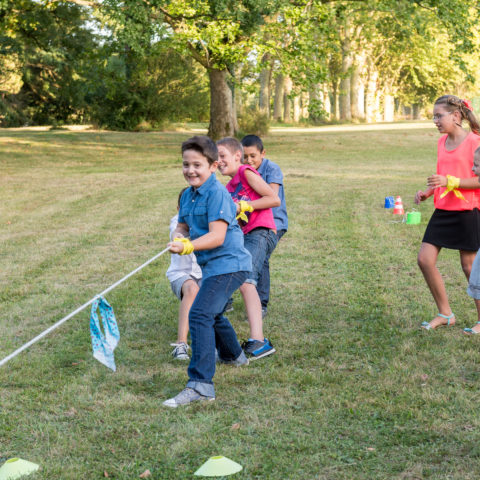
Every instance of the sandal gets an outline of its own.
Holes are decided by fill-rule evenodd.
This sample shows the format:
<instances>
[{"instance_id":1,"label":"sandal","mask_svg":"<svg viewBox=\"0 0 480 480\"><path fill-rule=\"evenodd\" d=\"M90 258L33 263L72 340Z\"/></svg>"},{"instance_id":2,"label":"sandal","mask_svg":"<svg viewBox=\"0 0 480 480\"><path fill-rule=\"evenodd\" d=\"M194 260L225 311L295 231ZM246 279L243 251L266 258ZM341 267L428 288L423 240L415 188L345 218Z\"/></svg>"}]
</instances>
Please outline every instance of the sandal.
<instances>
[{"instance_id":1,"label":"sandal","mask_svg":"<svg viewBox=\"0 0 480 480\"><path fill-rule=\"evenodd\" d=\"M464 327L463 332L468 335L472 335L479 334L480 332L478 331L473 330L473 328L465 328ZM475 322L478 324L480 324L480 321Z\"/></svg>"},{"instance_id":2,"label":"sandal","mask_svg":"<svg viewBox=\"0 0 480 480\"><path fill-rule=\"evenodd\" d=\"M454 313L452 311L452 314L448 316L440 313L437 314L437 317L441 317L446 319L447 321L447 325L443 324L439 325L436 327L432 327L430 323L425 321L421 323L421 328L425 329L426 330L435 329L441 326L453 326L454 324L450 325L450 320L455 317Z\"/></svg>"}]
</instances>

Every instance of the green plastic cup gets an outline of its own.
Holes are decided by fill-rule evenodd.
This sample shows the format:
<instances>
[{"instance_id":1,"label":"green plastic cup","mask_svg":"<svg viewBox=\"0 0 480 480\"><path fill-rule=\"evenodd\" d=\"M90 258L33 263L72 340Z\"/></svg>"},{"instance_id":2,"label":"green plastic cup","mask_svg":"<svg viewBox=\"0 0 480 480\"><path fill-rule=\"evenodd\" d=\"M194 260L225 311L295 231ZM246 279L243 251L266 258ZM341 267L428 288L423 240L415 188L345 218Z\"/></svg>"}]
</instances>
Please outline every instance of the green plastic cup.
<instances>
[{"instance_id":1,"label":"green plastic cup","mask_svg":"<svg viewBox=\"0 0 480 480\"><path fill-rule=\"evenodd\" d=\"M411 211L413 212L408 212L407 215L406 223L410 225L417 225L421 223L421 212L415 211Z\"/></svg>"}]
</instances>

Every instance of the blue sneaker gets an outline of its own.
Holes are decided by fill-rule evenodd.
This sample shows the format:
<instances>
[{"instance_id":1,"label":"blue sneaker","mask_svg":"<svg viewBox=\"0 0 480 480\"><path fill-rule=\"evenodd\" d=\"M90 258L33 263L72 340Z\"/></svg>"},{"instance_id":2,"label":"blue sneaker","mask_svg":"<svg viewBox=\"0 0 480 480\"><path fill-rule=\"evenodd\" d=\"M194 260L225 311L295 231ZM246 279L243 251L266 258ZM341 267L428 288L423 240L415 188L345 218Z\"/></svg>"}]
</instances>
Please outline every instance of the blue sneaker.
<instances>
[{"instance_id":1,"label":"blue sneaker","mask_svg":"<svg viewBox=\"0 0 480 480\"><path fill-rule=\"evenodd\" d=\"M269 340L265 338L263 342L258 340L250 340L243 342L242 347L247 357L249 357L252 361L275 353L275 349Z\"/></svg>"}]
</instances>

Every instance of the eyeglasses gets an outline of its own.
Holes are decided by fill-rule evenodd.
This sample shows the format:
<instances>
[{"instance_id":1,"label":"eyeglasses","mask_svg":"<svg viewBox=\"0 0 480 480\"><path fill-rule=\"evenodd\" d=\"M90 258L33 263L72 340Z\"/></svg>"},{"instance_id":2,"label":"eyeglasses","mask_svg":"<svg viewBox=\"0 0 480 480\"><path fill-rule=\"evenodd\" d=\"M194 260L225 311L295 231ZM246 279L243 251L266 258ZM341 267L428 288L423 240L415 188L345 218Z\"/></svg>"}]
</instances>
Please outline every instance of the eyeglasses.
<instances>
[{"instance_id":1,"label":"eyeglasses","mask_svg":"<svg viewBox=\"0 0 480 480\"><path fill-rule=\"evenodd\" d=\"M444 116L448 114L452 114L454 112L446 112L448 113L441 114L437 114L433 115L433 120L436 121L441 120Z\"/></svg>"}]
</instances>

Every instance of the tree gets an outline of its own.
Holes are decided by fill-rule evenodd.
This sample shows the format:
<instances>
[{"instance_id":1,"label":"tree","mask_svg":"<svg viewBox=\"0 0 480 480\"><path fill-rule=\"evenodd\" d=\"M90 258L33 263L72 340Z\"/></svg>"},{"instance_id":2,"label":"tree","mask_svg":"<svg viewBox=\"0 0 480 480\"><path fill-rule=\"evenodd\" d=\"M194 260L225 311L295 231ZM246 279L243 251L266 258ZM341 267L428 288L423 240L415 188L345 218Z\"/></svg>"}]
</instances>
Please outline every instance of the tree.
<instances>
[{"instance_id":1,"label":"tree","mask_svg":"<svg viewBox=\"0 0 480 480\"><path fill-rule=\"evenodd\" d=\"M82 69L90 51L96 47L94 35L84 27L88 15L77 5L65 3L52 4L47 8L36 0L3 0L0 4L0 57L12 67L8 74L10 79L15 78L16 88L3 96L1 107L4 112L2 125L17 125L27 122L40 123L71 120L84 110L83 84ZM5 81L5 72L3 68L1 77Z\"/></svg>"},{"instance_id":2,"label":"tree","mask_svg":"<svg viewBox=\"0 0 480 480\"><path fill-rule=\"evenodd\" d=\"M232 67L244 58L253 47L266 17L277 11L283 0L205 0L201 1L191 0L153 0L140 2L136 0L106 0L101 3L100 11L110 20L109 24L117 37L133 48L145 48L158 36L170 40L171 46L183 54L187 53L206 69L209 77L210 93L210 118L209 135L214 139L224 136L233 135L236 122L233 116L232 91L229 85Z\"/></svg>"}]
</instances>

